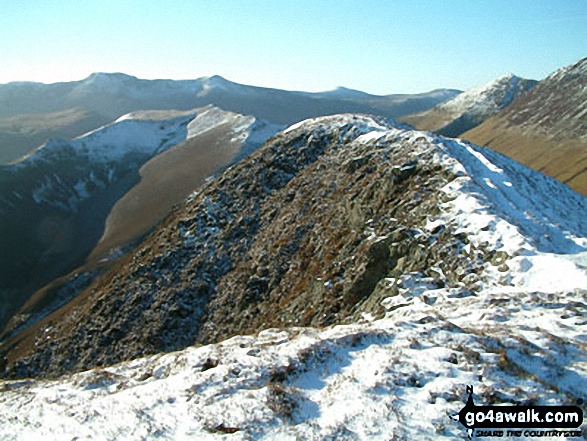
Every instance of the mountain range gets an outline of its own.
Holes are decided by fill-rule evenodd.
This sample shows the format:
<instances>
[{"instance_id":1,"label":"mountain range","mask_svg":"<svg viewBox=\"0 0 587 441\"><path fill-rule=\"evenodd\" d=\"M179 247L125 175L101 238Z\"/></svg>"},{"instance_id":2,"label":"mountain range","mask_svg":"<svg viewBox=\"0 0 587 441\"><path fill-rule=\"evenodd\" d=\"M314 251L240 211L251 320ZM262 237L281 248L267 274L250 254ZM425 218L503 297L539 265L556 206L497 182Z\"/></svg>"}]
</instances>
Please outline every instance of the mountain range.
<instances>
[{"instance_id":1,"label":"mountain range","mask_svg":"<svg viewBox=\"0 0 587 441\"><path fill-rule=\"evenodd\" d=\"M587 100L587 57L558 70L539 82L522 79L511 74L503 76L479 88L472 89L426 111L402 117L399 119L423 130L430 130L443 135L463 138L505 154L534 169L538 170L563 182L579 193L587 195L587 146L586 142L587 116L586 104Z\"/></svg>"},{"instance_id":2,"label":"mountain range","mask_svg":"<svg viewBox=\"0 0 587 441\"><path fill-rule=\"evenodd\" d=\"M365 111L395 116L431 106L459 92L450 90L439 90L424 94L376 96L343 88L321 93L293 92L235 84L218 76L193 80L141 80L128 75L99 73L77 82L52 84L14 83L0 86L0 113L9 128L10 149L0 149L6 155L22 155L0 168L0 225L5 233L0 239L0 249L7 250L0 255L0 327L41 288L85 264L88 258L90 267L123 252L165 216L174 204L181 201L213 174L250 153L284 126L310 116L348 111ZM74 140L52 139L40 146L35 143L48 134L74 135L92 128ZM98 127L91 126L113 121Z\"/></svg>"},{"instance_id":3,"label":"mountain range","mask_svg":"<svg viewBox=\"0 0 587 441\"><path fill-rule=\"evenodd\" d=\"M296 92L237 84L218 76L206 77L194 80L146 80L119 73L96 73L81 81L50 84L19 82L0 85L0 159L5 163L15 161L54 136L69 138L78 136L111 122L128 113L139 110L186 110L212 105L227 111L248 115L280 125L288 125L310 117L347 112L378 114L393 118L427 109L458 94L456 90L442 89L420 94L378 96L343 88L321 93Z\"/></svg>"},{"instance_id":4,"label":"mountain range","mask_svg":"<svg viewBox=\"0 0 587 441\"><path fill-rule=\"evenodd\" d=\"M240 86L218 77L182 82L146 81L120 74L96 74L81 82L61 84L50 107L26 112L66 112L73 108L112 116L124 108L126 113L72 140L52 140L0 168L0 269L4 330L0 336L0 437L171 439L462 439L468 435L456 416L465 403L465 385L473 385L477 404L576 405L587 391L584 359L587 293L587 199L569 187L580 188L586 130L585 89L587 58L559 70L537 83L510 75L459 95L447 90L415 97L377 97L344 88L316 94ZM401 117L416 128L384 114L421 105L432 97L438 100ZM345 106L361 107L369 104L380 109L369 113L330 114ZM557 180L510 158L520 151ZM10 84L19 86L47 91L44 85ZM94 103L88 90L103 94ZM477 135L488 148L471 143Z\"/></svg>"},{"instance_id":5,"label":"mountain range","mask_svg":"<svg viewBox=\"0 0 587 441\"><path fill-rule=\"evenodd\" d=\"M399 118L421 130L430 130L445 136L456 137L480 124L510 105L521 95L536 85L537 81L523 79L512 74L507 74L483 86L469 90L449 100L423 112Z\"/></svg>"}]
</instances>

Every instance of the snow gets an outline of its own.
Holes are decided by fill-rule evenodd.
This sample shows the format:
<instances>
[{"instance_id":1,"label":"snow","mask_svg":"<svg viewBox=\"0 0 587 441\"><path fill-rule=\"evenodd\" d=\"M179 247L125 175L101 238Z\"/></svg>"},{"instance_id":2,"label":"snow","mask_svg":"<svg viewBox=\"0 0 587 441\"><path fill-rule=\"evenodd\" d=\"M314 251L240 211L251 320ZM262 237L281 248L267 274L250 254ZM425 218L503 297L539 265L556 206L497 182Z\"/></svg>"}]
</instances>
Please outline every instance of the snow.
<instances>
[{"instance_id":1,"label":"snow","mask_svg":"<svg viewBox=\"0 0 587 441\"><path fill-rule=\"evenodd\" d=\"M464 115L475 120L481 121L494 115L500 110L508 105L522 92L529 89L534 83L533 81L522 86L520 78L510 73L498 78L482 86L468 90L458 95L454 98L435 107L444 111L451 115L451 119L455 119Z\"/></svg>"},{"instance_id":2,"label":"snow","mask_svg":"<svg viewBox=\"0 0 587 441\"><path fill-rule=\"evenodd\" d=\"M251 116L245 116L231 112L227 112L212 106L208 106L205 110L197 115L188 125L188 130L187 137L188 139L202 134L212 129L228 123L239 124L246 126L251 125L255 118Z\"/></svg>"},{"instance_id":3,"label":"snow","mask_svg":"<svg viewBox=\"0 0 587 441\"><path fill-rule=\"evenodd\" d=\"M466 439L466 432L452 417L464 406L466 385L474 385L477 404L536 402L542 404L574 404L577 398L587 396L587 314L587 200L561 184L489 150L464 142L406 129L402 124L361 116L344 115L310 120L291 127L285 132L334 128L344 139L346 127L354 126L354 142L376 147L390 139L413 143L416 153L433 153L433 160L452 171L456 178L441 188L446 197L439 214L430 216L426 229L431 230L443 224L467 235L469 254L488 244L499 254L485 265L475 292L463 287L438 288L433 279L414 272L386 282L399 285L399 295L382 301L388 313L381 319L323 329L306 328L268 329L256 335L235 337L220 343L145 358L52 380L0 381L0 439L144 439L317 440ZM188 242L193 233L187 230L182 233Z\"/></svg>"},{"instance_id":4,"label":"snow","mask_svg":"<svg viewBox=\"0 0 587 441\"><path fill-rule=\"evenodd\" d=\"M184 80L168 80L164 79L150 80L140 79L136 77L120 73L94 73L85 79L76 83L75 88L71 91L71 96L79 96L90 95L103 92L120 94L134 99L143 100L151 100L155 97L162 99L168 99L169 96L178 95L186 95L195 94L201 91L204 83L206 79Z\"/></svg>"},{"instance_id":5,"label":"snow","mask_svg":"<svg viewBox=\"0 0 587 441\"><path fill-rule=\"evenodd\" d=\"M482 296L451 298L444 294L433 307L415 298L383 319L368 323L340 326L325 330L309 329L267 330L256 336L239 336L218 344L150 357L107 368L98 369L53 381L4 382L1 396L0 419L6 422L0 429L2 439L139 439L150 438L173 439L366 439L381 440L403 437L407 439L464 439L464 430L447 415L457 413L463 406L465 384L474 384L478 395L501 392L506 400L522 400L536 395L545 404L559 404L561 396L544 387L545 383L577 396L583 396L587 390L583 356L578 356L584 336L575 325L577 318L560 318L566 306L585 299L585 294L566 294L555 303L545 298L511 297L498 308L489 306L504 298L501 293L489 292ZM564 338L567 358L551 349ZM512 370L498 368L500 352L506 356ZM514 368L527 369L532 375L524 378L516 375ZM547 371L538 354L542 353L549 365ZM220 428L237 430L232 434L223 434Z\"/></svg>"},{"instance_id":6,"label":"snow","mask_svg":"<svg viewBox=\"0 0 587 441\"><path fill-rule=\"evenodd\" d=\"M81 151L91 156L93 160L114 161L129 153L152 155L186 139L187 133L185 125L195 117L195 112L183 116L164 121L156 121L125 119L118 120L117 122L102 129L97 130L73 141L72 145L75 150ZM87 147L88 143L92 147Z\"/></svg>"},{"instance_id":7,"label":"snow","mask_svg":"<svg viewBox=\"0 0 587 441\"><path fill-rule=\"evenodd\" d=\"M266 122L251 117L225 111L212 106L187 111L169 110L158 110L136 111L123 116L114 122L79 137L69 142L61 140L51 140L22 161L11 166L15 168L32 167L41 163L49 163L56 169L62 161L71 161L75 155L77 161L80 166L77 174L71 178L70 187L62 182L55 182L59 177L49 175L42 177L31 191L31 197L37 204L46 203L67 211L75 211L81 201L91 197L86 183L92 182L102 189L105 185L93 175L95 169L106 167L108 171L107 182L111 183L116 180L116 167L125 169L130 161L143 162L188 139L204 134L212 129L224 126L233 133L231 142L240 144L238 160L256 149L268 138L284 127ZM81 164L87 164L87 170L82 170ZM55 194L55 189L59 189L59 194Z\"/></svg>"}]
</instances>

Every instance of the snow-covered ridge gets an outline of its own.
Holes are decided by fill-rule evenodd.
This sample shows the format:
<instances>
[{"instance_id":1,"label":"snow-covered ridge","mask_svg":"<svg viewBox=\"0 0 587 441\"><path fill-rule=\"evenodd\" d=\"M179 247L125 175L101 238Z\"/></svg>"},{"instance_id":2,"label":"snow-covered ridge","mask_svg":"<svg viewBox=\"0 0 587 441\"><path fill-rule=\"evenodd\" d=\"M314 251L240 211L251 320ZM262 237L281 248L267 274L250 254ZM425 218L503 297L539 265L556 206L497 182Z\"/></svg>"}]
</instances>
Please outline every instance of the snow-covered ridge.
<instances>
[{"instance_id":1,"label":"snow-covered ridge","mask_svg":"<svg viewBox=\"0 0 587 441\"><path fill-rule=\"evenodd\" d=\"M536 82L529 82L510 73L500 77L493 81L479 87L471 89L438 106L438 108L447 112L455 118L466 113L470 117L481 120L489 117L495 115L498 111L512 103L515 98L522 92L530 89Z\"/></svg>"},{"instance_id":2,"label":"snow-covered ridge","mask_svg":"<svg viewBox=\"0 0 587 441\"><path fill-rule=\"evenodd\" d=\"M128 154L139 154L152 155L180 142L186 138L187 133L186 124L196 116L196 111L173 113L165 112L158 113L140 112L123 116L116 121L79 137L69 142L63 141L50 141L16 164L15 167L21 167L28 166L37 161L44 161L53 160L64 148L90 160L103 162L116 161Z\"/></svg>"},{"instance_id":3,"label":"snow-covered ridge","mask_svg":"<svg viewBox=\"0 0 587 441\"><path fill-rule=\"evenodd\" d=\"M145 121L161 121L173 119L182 117L187 116L193 116L195 111L194 109L185 111L179 110L142 110L131 112L122 116L115 121L118 122L126 120Z\"/></svg>"},{"instance_id":4,"label":"snow-covered ridge","mask_svg":"<svg viewBox=\"0 0 587 441\"><path fill-rule=\"evenodd\" d=\"M398 295L382 301L388 312L384 319L325 329L304 328L268 329L255 336L241 336L216 344L136 360L51 381L1 382L0 433L4 438L83 439L210 439L323 440L466 439L466 432L452 417L464 406L466 385L474 385L477 404L574 404L587 393L586 334L587 238L586 199L557 182L493 152L467 143L412 130L401 124L367 116L345 115L308 120L289 128L279 136L333 134L343 152L345 144L357 143L379 149L402 141L418 154L433 154L433 161L453 172L454 178L442 188L440 213L430 215L426 228L430 233L443 227L469 237L467 253L474 254L487 243L495 250L495 258L485 264L479 279L474 290L434 286L421 274L403 274Z\"/></svg>"},{"instance_id":5,"label":"snow-covered ridge","mask_svg":"<svg viewBox=\"0 0 587 441\"><path fill-rule=\"evenodd\" d=\"M231 112L227 112L212 106L208 106L189 123L187 137L190 138L204 133L216 127L230 123L239 126L247 127L251 125L255 119L254 117L241 115Z\"/></svg>"},{"instance_id":6,"label":"snow-covered ridge","mask_svg":"<svg viewBox=\"0 0 587 441\"><path fill-rule=\"evenodd\" d=\"M3 439L41 438L51 440L75 437L80 440L139 439L154 437L165 439L360 440L415 439L464 439L467 433L453 417L464 407L466 385L474 385L477 403L517 404L531 402L549 405L572 404L587 392L587 378L582 360L585 318L574 305L587 301L587 292L570 292L556 297L535 292L512 296L505 292L489 292L466 296L452 290L437 290L414 296L404 295L383 320L322 330L309 328L269 329L256 336L239 336L218 344L135 360L111 367L94 370L53 381L0 382L0 419L4 422L0 427Z\"/></svg>"},{"instance_id":7,"label":"snow-covered ridge","mask_svg":"<svg viewBox=\"0 0 587 441\"><path fill-rule=\"evenodd\" d=\"M31 197L37 203L47 203L66 211L76 211L79 202L89 198L91 193L88 188L102 189L117 180L117 168L122 167L126 170L126 157L138 162L138 166L151 158L188 139L202 134L219 126L229 124L233 133L233 141L243 143L243 152L249 153L282 127L277 125L258 122L252 117L224 111L213 106L186 111L164 110L136 111L123 116L114 122L81 136L71 141L51 140L14 165L7 167L5 171L31 169L39 165L59 167L62 162L77 161L76 170L53 172L43 176L31 190ZM94 169L105 167L109 170L99 172L101 176L97 177Z\"/></svg>"},{"instance_id":8,"label":"snow-covered ridge","mask_svg":"<svg viewBox=\"0 0 587 441\"><path fill-rule=\"evenodd\" d=\"M23 166L39 160L45 160L66 146L78 154L95 161L105 162L118 160L127 154L145 154L151 156L192 137L197 136L220 125L229 123L237 125L242 128L235 130L240 133L254 122L256 118L225 111L213 106L207 106L203 108L185 111L175 110L158 110L136 111L122 116L114 122L78 137L69 142L60 140L52 140L23 159L19 164Z\"/></svg>"},{"instance_id":9,"label":"snow-covered ridge","mask_svg":"<svg viewBox=\"0 0 587 441\"><path fill-rule=\"evenodd\" d=\"M587 219L584 215L587 211L587 199L552 178L530 169L494 151L460 140L453 140L429 133L410 130L408 126L381 118L352 115L342 115L308 120L287 129L284 133L338 129L341 134L341 142L351 131L355 142L372 144L374 148L399 139L418 145L419 152L433 152L435 161L451 170L458 177L442 189L446 202L440 215L430 217L429 230L441 225L450 225L458 233L465 233L475 248L489 243L496 251L506 253L509 259L507 264L516 270L504 273L497 270L499 266L487 262L486 269L490 285L516 287L521 290L538 288L552 292L562 289L587 286Z\"/></svg>"},{"instance_id":10,"label":"snow-covered ridge","mask_svg":"<svg viewBox=\"0 0 587 441\"><path fill-rule=\"evenodd\" d=\"M563 77L570 75L587 76L587 57L581 59L570 65L557 70L544 79L543 81L552 80L556 80Z\"/></svg>"}]
</instances>

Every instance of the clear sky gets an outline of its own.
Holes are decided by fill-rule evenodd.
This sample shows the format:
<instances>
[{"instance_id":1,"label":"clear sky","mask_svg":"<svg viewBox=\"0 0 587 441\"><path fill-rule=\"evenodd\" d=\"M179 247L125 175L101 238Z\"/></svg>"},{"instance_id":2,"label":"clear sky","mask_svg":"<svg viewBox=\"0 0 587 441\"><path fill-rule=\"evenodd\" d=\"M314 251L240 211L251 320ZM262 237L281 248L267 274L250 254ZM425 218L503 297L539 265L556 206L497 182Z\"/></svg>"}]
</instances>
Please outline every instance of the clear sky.
<instances>
[{"instance_id":1,"label":"clear sky","mask_svg":"<svg viewBox=\"0 0 587 441\"><path fill-rule=\"evenodd\" d=\"M554 70L587 55L587 0L243 0L0 0L0 83L15 81L57 82L83 79L93 72L122 72L142 78L192 79L217 74L239 83L293 90L322 91L343 86L377 94L421 92L442 87L465 89L483 84L508 71L527 78L541 79Z\"/></svg>"}]
</instances>

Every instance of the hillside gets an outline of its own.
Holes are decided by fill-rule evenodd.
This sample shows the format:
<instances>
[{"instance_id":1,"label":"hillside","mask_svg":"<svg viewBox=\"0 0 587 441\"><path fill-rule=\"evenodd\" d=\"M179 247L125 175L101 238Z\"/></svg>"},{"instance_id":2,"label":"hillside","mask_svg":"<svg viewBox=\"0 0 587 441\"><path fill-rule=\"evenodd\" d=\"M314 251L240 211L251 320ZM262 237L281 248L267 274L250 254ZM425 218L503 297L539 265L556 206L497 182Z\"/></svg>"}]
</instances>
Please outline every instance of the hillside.
<instances>
[{"instance_id":1,"label":"hillside","mask_svg":"<svg viewBox=\"0 0 587 441\"><path fill-rule=\"evenodd\" d=\"M439 300L478 297L475 302L492 298L537 300L543 296L566 296L580 301L587 278L584 268L587 243L586 200L559 183L498 154L464 142L432 136L380 118L346 115L307 121L277 135L261 149L212 180L171 213L142 244L87 287L77 286L75 277L60 287L75 300L19 333L6 336L2 344L5 377L51 376L130 360L140 356L182 349L194 344L207 344L273 327L309 326L321 327L385 315L385 306L394 309L417 297L431 307Z\"/></svg>"},{"instance_id":2,"label":"hillside","mask_svg":"<svg viewBox=\"0 0 587 441\"><path fill-rule=\"evenodd\" d=\"M540 82L530 91L494 117L489 119L479 126L463 134L464 138L507 155L534 169L538 170L563 182L581 194L587 194L587 57L569 66L558 70Z\"/></svg>"},{"instance_id":3,"label":"hillside","mask_svg":"<svg viewBox=\"0 0 587 441\"><path fill-rule=\"evenodd\" d=\"M110 122L109 118L82 108L74 108L57 112L40 114L27 114L0 118L0 166L19 160L34 148L42 145L51 139L58 138L70 139L84 134Z\"/></svg>"},{"instance_id":4,"label":"hillside","mask_svg":"<svg viewBox=\"0 0 587 441\"><path fill-rule=\"evenodd\" d=\"M107 226L107 233L114 233L102 251L107 254L114 248L127 246L143 234L169 210L174 203L185 198L197 184L244 153L248 153L279 128L265 125L266 131L252 130L252 124L265 124L250 117L238 116L210 108L185 111L154 111L131 114L72 141L56 140L50 141L20 162L0 167L0 221L3 233L0 238L0 298L0 324L5 325L10 316L44 285L84 264L86 259L99 242ZM125 222L129 222L135 227L131 230L108 217L112 209L128 191L137 185L146 185L141 174L141 167L157 156L189 139L191 143L197 143L205 132L221 125L227 139L223 142L219 139L215 145L200 141L200 153L207 152L209 163L198 170L192 170L191 180L187 180L188 190L173 186L157 193L165 202L152 198L159 183L149 184L148 196L142 196L140 210L126 214ZM171 173L163 184L181 181L182 176ZM217 119L223 115L229 115L229 120ZM204 158L190 158L192 164ZM149 210L153 205L157 205L157 210Z\"/></svg>"},{"instance_id":5,"label":"hillside","mask_svg":"<svg viewBox=\"0 0 587 441\"><path fill-rule=\"evenodd\" d=\"M53 380L1 381L0 434L8 439L24 436L54 439L77 438L258 439L274 440L293 439L465 439L466 431L452 418L464 405L466 385L474 385L478 404L575 404L585 393L584 335L587 276L587 200L558 182L492 151L464 142L416 131L381 118L346 115L306 121L282 132L255 153L212 180L172 212L138 249L113 266L108 273L85 289L66 282L62 289L78 290L75 301L15 337L2 341L3 375L10 378L66 376Z\"/></svg>"},{"instance_id":6,"label":"hillside","mask_svg":"<svg viewBox=\"0 0 587 441\"><path fill-rule=\"evenodd\" d=\"M527 80L508 73L483 86L469 90L449 100L423 112L402 117L401 120L412 125L420 130L432 131L445 136L456 137L480 124L511 104L520 96L532 88L537 82L533 80Z\"/></svg>"},{"instance_id":7,"label":"hillside","mask_svg":"<svg viewBox=\"0 0 587 441\"><path fill-rule=\"evenodd\" d=\"M106 219L104 234L89 257L90 261L103 258L117 249L123 249L146 233L172 209L174 205L183 201L209 178L223 168L240 160L255 150L264 142L283 127L247 116L224 111L208 105L187 126L187 139L148 161L139 169L140 181L120 199L116 203Z\"/></svg>"}]
</instances>

